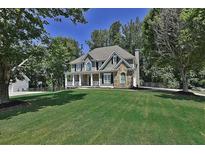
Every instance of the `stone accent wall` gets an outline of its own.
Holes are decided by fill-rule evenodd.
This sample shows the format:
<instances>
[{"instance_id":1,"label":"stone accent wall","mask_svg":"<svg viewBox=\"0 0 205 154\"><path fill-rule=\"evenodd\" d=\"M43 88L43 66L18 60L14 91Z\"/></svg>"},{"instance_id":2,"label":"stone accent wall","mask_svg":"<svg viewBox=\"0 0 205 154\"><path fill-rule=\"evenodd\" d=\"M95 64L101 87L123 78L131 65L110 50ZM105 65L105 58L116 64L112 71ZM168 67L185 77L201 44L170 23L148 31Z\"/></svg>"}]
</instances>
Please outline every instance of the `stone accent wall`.
<instances>
[{"instance_id":1,"label":"stone accent wall","mask_svg":"<svg viewBox=\"0 0 205 154\"><path fill-rule=\"evenodd\" d=\"M114 87L117 88L128 88L132 87L133 78L132 76L133 72L132 71L128 71L126 66L122 63L119 67L118 71L114 73ZM126 78L126 82L125 84L121 84L120 81L120 77L121 73L125 73Z\"/></svg>"}]
</instances>

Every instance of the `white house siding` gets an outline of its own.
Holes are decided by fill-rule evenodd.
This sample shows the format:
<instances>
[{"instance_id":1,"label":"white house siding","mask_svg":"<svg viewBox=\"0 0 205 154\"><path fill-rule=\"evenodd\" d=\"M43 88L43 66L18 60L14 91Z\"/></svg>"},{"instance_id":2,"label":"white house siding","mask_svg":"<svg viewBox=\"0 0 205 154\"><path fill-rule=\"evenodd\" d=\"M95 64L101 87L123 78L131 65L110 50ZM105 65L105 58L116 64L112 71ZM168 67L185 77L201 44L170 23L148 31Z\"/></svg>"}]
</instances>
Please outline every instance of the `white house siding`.
<instances>
[{"instance_id":1,"label":"white house siding","mask_svg":"<svg viewBox=\"0 0 205 154\"><path fill-rule=\"evenodd\" d=\"M28 90L29 86L29 81L27 80L21 80L23 81L16 79L18 80L14 83L11 83L9 86L9 92L13 92L24 91Z\"/></svg>"}]
</instances>

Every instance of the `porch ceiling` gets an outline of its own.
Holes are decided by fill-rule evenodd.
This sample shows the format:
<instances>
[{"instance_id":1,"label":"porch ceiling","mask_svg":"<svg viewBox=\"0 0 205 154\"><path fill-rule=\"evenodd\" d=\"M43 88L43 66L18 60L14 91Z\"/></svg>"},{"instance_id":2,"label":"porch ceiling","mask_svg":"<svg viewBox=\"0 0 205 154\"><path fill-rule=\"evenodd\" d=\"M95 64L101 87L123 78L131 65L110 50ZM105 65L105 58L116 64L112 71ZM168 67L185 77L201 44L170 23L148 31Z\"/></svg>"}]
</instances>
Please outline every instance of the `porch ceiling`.
<instances>
[{"instance_id":1,"label":"porch ceiling","mask_svg":"<svg viewBox=\"0 0 205 154\"><path fill-rule=\"evenodd\" d=\"M90 73L95 74L106 72L115 72L118 70L108 70L110 71L106 70L105 71L103 70L99 71L87 71L73 72L67 72L67 75L71 75L75 74L73 75L84 74L92 74Z\"/></svg>"}]
</instances>

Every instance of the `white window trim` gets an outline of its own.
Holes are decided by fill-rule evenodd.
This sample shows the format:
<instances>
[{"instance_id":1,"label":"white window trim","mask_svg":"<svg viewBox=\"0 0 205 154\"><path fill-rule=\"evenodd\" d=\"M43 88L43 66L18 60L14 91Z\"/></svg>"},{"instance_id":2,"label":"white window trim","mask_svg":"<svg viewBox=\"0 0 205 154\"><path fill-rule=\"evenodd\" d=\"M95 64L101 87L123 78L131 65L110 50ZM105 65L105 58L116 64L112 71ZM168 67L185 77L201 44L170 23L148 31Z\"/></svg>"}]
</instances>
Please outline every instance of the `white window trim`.
<instances>
[{"instance_id":1,"label":"white window trim","mask_svg":"<svg viewBox=\"0 0 205 154\"><path fill-rule=\"evenodd\" d=\"M88 61L85 66L85 71L92 71L92 62L90 61ZM90 63L91 65L91 70L87 70L87 64Z\"/></svg>"},{"instance_id":2,"label":"white window trim","mask_svg":"<svg viewBox=\"0 0 205 154\"><path fill-rule=\"evenodd\" d=\"M117 63L117 55L114 54L113 57L113 63Z\"/></svg>"},{"instance_id":3,"label":"white window trim","mask_svg":"<svg viewBox=\"0 0 205 154\"><path fill-rule=\"evenodd\" d=\"M79 64L76 64L76 71L81 71L81 63L77 63Z\"/></svg>"},{"instance_id":4,"label":"white window trim","mask_svg":"<svg viewBox=\"0 0 205 154\"><path fill-rule=\"evenodd\" d=\"M111 84L111 73L103 73L103 76L104 84ZM106 79L105 76L110 76L110 81L107 77L107 80L104 79Z\"/></svg>"},{"instance_id":5,"label":"white window trim","mask_svg":"<svg viewBox=\"0 0 205 154\"><path fill-rule=\"evenodd\" d=\"M120 79L120 84L125 84L126 84L127 78L127 77L126 73L122 72L121 71L119 78L120 78L119 81ZM121 81L121 74L124 73L125 75L125 82L123 83Z\"/></svg>"}]
</instances>

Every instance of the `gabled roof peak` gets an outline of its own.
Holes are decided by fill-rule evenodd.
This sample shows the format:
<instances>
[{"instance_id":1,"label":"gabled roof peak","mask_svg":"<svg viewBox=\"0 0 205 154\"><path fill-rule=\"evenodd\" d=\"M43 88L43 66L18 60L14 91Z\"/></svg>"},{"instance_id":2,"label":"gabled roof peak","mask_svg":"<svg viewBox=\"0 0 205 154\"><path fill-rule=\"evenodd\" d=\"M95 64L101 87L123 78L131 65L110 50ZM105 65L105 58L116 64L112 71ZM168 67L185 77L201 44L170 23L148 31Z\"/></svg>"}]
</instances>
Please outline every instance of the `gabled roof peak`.
<instances>
[{"instance_id":1,"label":"gabled roof peak","mask_svg":"<svg viewBox=\"0 0 205 154\"><path fill-rule=\"evenodd\" d=\"M115 45L113 46L109 46L96 48L92 50L88 53L94 60L100 61L104 61L109 58L112 53L114 52L118 55L125 59L134 59L134 56L127 51L120 47L121 46ZM85 56L85 55L71 62L71 64L80 63L83 59Z\"/></svg>"}]
</instances>

